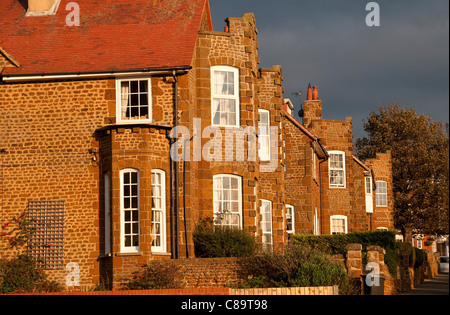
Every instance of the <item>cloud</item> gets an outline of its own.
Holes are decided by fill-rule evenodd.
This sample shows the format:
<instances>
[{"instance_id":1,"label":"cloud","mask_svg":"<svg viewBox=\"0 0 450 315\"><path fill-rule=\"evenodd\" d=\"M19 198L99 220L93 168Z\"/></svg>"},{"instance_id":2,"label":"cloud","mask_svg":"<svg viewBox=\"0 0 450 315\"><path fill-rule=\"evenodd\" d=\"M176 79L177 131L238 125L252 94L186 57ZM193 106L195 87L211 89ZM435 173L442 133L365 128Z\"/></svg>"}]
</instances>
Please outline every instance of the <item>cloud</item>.
<instances>
[{"instance_id":1,"label":"cloud","mask_svg":"<svg viewBox=\"0 0 450 315\"><path fill-rule=\"evenodd\" d=\"M362 117L367 117L371 111L381 105L397 102L406 107L415 107L418 113L427 115L438 121L448 121L449 85L449 20L448 16L449 2L445 0L384 0L378 1L381 11L381 26L369 28L365 23L367 1L343 0L306 0L300 1L282 0L276 1L256 0L237 1L233 0L223 1L211 0L211 6L215 16L228 13L232 16L241 16L246 12L255 12L259 36L261 67L269 67L275 63L283 66L284 85L286 89L285 97L293 97L290 93L301 90L305 92L309 82L319 86L319 95L324 101L324 117L331 119L342 119L347 116L353 116L356 137L365 136L362 132ZM293 99L294 103L299 104L298 99Z\"/></svg>"}]
</instances>

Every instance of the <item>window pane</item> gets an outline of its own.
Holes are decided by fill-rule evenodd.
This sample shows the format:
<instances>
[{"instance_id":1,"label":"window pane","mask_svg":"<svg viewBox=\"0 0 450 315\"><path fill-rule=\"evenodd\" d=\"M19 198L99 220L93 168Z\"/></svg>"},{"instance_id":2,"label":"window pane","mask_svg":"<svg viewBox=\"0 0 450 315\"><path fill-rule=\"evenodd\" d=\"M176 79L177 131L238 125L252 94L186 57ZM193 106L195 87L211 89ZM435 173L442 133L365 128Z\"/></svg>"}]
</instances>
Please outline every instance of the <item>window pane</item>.
<instances>
[{"instance_id":1,"label":"window pane","mask_svg":"<svg viewBox=\"0 0 450 315\"><path fill-rule=\"evenodd\" d=\"M149 105L148 104L148 95L146 94L140 94L140 102L141 110L144 110L142 109L147 108L148 111L148 108L143 106Z\"/></svg>"},{"instance_id":2,"label":"window pane","mask_svg":"<svg viewBox=\"0 0 450 315\"><path fill-rule=\"evenodd\" d=\"M139 81L139 92L142 93L147 93L148 91L148 81L146 80L143 80Z\"/></svg>"},{"instance_id":3,"label":"window pane","mask_svg":"<svg viewBox=\"0 0 450 315\"><path fill-rule=\"evenodd\" d=\"M219 95L234 95L234 73L232 72L219 71L215 71L214 76L214 82L215 80L214 89L214 94Z\"/></svg>"},{"instance_id":4,"label":"window pane","mask_svg":"<svg viewBox=\"0 0 450 315\"><path fill-rule=\"evenodd\" d=\"M139 81L131 81L130 84L130 92L133 93L139 93Z\"/></svg>"},{"instance_id":5,"label":"window pane","mask_svg":"<svg viewBox=\"0 0 450 315\"><path fill-rule=\"evenodd\" d=\"M123 178L124 176L124 184L129 184L130 182L130 173L124 173Z\"/></svg>"}]
</instances>

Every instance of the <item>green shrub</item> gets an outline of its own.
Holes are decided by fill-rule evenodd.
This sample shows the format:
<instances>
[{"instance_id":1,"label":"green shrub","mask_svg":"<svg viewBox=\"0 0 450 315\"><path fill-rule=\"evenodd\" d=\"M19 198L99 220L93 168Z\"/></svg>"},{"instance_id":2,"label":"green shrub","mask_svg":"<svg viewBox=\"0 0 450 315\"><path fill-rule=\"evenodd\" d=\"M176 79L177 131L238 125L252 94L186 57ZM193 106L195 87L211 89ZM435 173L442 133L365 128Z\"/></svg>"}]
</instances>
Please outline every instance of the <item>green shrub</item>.
<instances>
[{"instance_id":1,"label":"green shrub","mask_svg":"<svg viewBox=\"0 0 450 315\"><path fill-rule=\"evenodd\" d=\"M259 255L248 258L242 261L243 272L248 279L239 286L242 287L310 287L338 285L340 289L341 294L346 294L355 293L351 287L347 273L343 266L332 261L319 251L308 246L290 245L280 252L264 252Z\"/></svg>"},{"instance_id":2,"label":"green shrub","mask_svg":"<svg viewBox=\"0 0 450 315\"><path fill-rule=\"evenodd\" d=\"M363 245L363 250L365 250L367 246L373 245L377 245L387 249L396 249L395 232L393 231L378 231L374 232L365 232L331 235L293 235L291 238L294 243L305 245L320 249L320 250L330 254L345 254L345 248L347 244L355 243Z\"/></svg>"},{"instance_id":3,"label":"green shrub","mask_svg":"<svg viewBox=\"0 0 450 315\"><path fill-rule=\"evenodd\" d=\"M386 255L384 256L384 260L388 267L391 274L395 275L397 271L398 260L397 253L397 244L394 231L376 231L374 232L362 232L345 234L331 235L296 235L292 236L293 242L306 246L310 246L321 250L329 254L345 254L346 250L345 249L346 245L352 243L361 244L363 248L362 254L363 256L363 264L366 264L366 247L372 245L378 245L386 250ZM408 250L408 255L412 255L411 254Z\"/></svg>"},{"instance_id":4,"label":"green shrub","mask_svg":"<svg viewBox=\"0 0 450 315\"><path fill-rule=\"evenodd\" d=\"M179 289L184 287L182 280L182 276L177 266L168 261L155 261L143 267L145 268L134 273L132 279L127 279L121 284L123 285L122 290L140 290L163 289Z\"/></svg>"},{"instance_id":5,"label":"green shrub","mask_svg":"<svg viewBox=\"0 0 450 315\"><path fill-rule=\"evenodd\" d=\"M51 292L57 292L62 290L62 288L58 283L47 280L47 275L38 267L36 262L32 257L25 255L20 255L13 259L0 261L0 293L6 294L15 293L30 293L34 292L38 293Z\"/></svg>"},{"instance_id":6,"label":"green shrub","mask_svg":"<svg viewBox=\"0 0 450 315\"><path fill-rule=\"evenodd\" d=\"M239 257L247 257L255 254L257 248L255 239L249 232L236 228L215 226L212 218L206 218L200 220L194 231L193 235L195 254L197 258Z\"/></svg>"}]
</instances>

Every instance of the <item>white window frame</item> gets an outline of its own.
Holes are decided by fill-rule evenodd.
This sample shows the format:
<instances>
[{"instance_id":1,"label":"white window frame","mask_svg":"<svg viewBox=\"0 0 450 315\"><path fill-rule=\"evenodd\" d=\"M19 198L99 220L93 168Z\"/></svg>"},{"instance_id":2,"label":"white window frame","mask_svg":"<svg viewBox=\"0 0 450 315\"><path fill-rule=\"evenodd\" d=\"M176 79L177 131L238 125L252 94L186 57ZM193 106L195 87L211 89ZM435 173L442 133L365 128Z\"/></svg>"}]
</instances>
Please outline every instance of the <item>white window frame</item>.
<instances>
[{"instance_id":1,"label":"white window frame","mask_svg":"<svg viewBox=\"0 0 450 315\"><path fill-rule=\"evenodd\" d=\"M213 176L213 201L214 221L217 226L227 226L242 229L243 214L242 189L242 177L236 175L224 174L220 174ZM229 188L225 190L223 186L224 179L229 179ZM237 189L231 189L232 181L236 179L238 184ZM229 218L230 214L232 216L237 216L237 225L229 222L234 220ZM232 211L233 206L237 203L238 205L238 211ZM224 210L231 209L229 214L223 212Z\"/></svg>"},{"instance_id":2,"label":"white window frame","mask_svg":"<svg viewBox=\"0 0 450 315\"><path fill-rule=\"evenodd\" d=\"M295 207L292 205L287 204L286 207L286 229L288 234L295 234ZM288 223L289 219L291 222L291 229L288 229Z\"/></svg>"},{"instance_id":3,"label":"white window frame","mask_svg":"<svg viewBox=\"0 0 450 315\"><path fill-rule=\"evenodd\" d=\"M317 157L315 152L313 148L311 149L312 151L312 177L317 183Z\"/></svg>"},{"instance_id":4,"label":"white window frame","mask_svg":"<svg viewBox=\"0 0 450 315\"><path fill-rule=\"evenodd\" d=\"M128 168L120 171L120 249L121 253L140 253L140 244L141 240L140 233L140 172L136 169ZM130 210L125 209L125 202L124 197L125 193L124 182L124 176L127 172L128 174L137 173L137 195L133 196L131 188L130 186L130 196L135 197L137 197L137 208L133 208L131 198L130 199ZM125 232L126 232L125 211L137 211L138 220L133 220L133 215L131 214L131 219L129 222L132 226L130 235L137 235L132 233L133 228L133 224L138 224L138 234L137 232L138 242L138 246L126 246L125 243L126 237ZM131 175L130 177L130 184L131 182Z\"/></svg>"},{"instance_id":5,"label":"white window frame","mask_svg":"<svg viewBox=\"0 0 450 315\"><path fill-rule=\"evenodd\" d=\"M329 157L329 187L332 188L346 188L346 169L345 152L341 151L329 151L330 159ZM343 175L342 183L336 184L332 184L332 179L331 181L333 171L343 172L342 177ZM332 167L332 159L331 157L334 155L338 155L342 156L342 160L343 166L342 168Z\"/></svg>"},{"instance_id":6,"label":"white window frame","mask_svg":"<svg viewBox=\"0 0 450 315\"><path fill-rule=\"evenodd\" d=\"M366 213L373 213L373 186L372 177L370 176L365 176L365 197L366 203L365 201L366 207Z\"/></svg>"},{"instance_id":7,"label":"white window frame","mask_svg":"<svg viewBox=\"0 0 450 315\"><path fill-rule=\"evenodd\" d=\"M272 202L268 200L261 199L260 213L261 217L261 232L263 248L267 250L269 250L273 248L273 215ZM268 210L269 208L268 214L265 210L265 207L269 207ZM267 240L267 235L269 240L268 242Z\"/></svg>"},{"instance_id":8,"label":"white window frame","mask_svg":"<svg viewBox=\"0 0 450 315\"><path fill-rule=\"evenodd\" d=\"M239 69L237 68L226 66L212 66L211 69L211 118L212 126L221 127L240 127L240 96L239 73ZM235 124L225 123L215 123L214 121L216 112L214 110L215 104L215 100L231 100L235 101L235 106L236 120ZM234 78L234 95L227 95L219 94L215 93L215 86L216 80L215 73L220 71L232 73Z\"/></svg>"},{"instance_id":9,"label":"white window frame","mask_svg":"<svg viewBox=\"0 0 450 315\"><path fill-rule=\"evenodd\" d=\"M330 233L331 235L336 234L348 234L348 220L347 216L341 215L334 215L330 217ZM344 230L346 232L342 233L335 233L334 228L333 221L334 219L339 220L344 220L344 225L345 223Z\"/></svg>"},{"instance_id":10,"label":"white window frame","mask_svg":"<svg viewBox=\"0 0 450 315\"><path fill-rule=\"evenodd\" d=\"M387 186L387 182L385 181L376 181L376 188L377 186L376 195L376 207L388 207L388 199ZM385 188L385 191L379 191L383 188Z\"/></svg>"},{"instance_id":11,"label":"white window frame","mask_svg":"<svg viewBox=\"0 0 450 315\"><path fill-rule=\"evenodd\" d=\"M104 245L104 255L108 255L111 254L111 218L112 212L111 205L112 207L111 198L111 172L108 171L104 173L104 208L105 206L104 213L104 230L105 228L104 234L105 238Z\"/></svg>"},{"instance_id":12,"label":"white window frame","mask_svg":"<svg viewBox=\"0 0 450 315\"><path fill-rule=\"evenodd\" d=\"M154 224L159 224L160 226L159 234L160 240L160 245L156 246L153 245L154 239L152 241L151 251L154 253L166 253L167 249L167 243L166 220L167 215L166 208L166 172L160 169L152 170L152 208L151 237L156 236L154 228ZM157 198L160 198L160 209L155 208L154 210L153 205L157 203L153 201ZM154 195L154 191L158 185L160 189L160 195L158 196ZM161 181L160 183L155 183L154 178L156 178L155 174L156 175L160 175ZM159 212L159 220L157 223L155 220L155 212Z\"/></svg>"},{"instance_id":13,"label":"white window frame","mask_svg":"<svg viewBox=\"0 0 450 315\"><path fill-rule=\"evenodd\" d=\"M314 235L318 235L320 234L319 227L319 220L318 211L317 207L315 207L314 222Z\"/></svg>"},{"instance_id":14,"label":"white window frame","mask_svg":"<svg viewBox=\"0 0 450 315\"><path fill-rule=\"evenodd\" d=\"M259 140L258 143L258 153L261 161L262 161L266 162L271 160L271 135L270 112L269 110L259 109L258 112L259 118L258 122L259 126L258 135ZM267 122L266 130L264 130L261 126L261 118L263 115L266 116ZM267 148L264 148L262 144L264 143L261 139L266 139L267 144Z\"/></svg>"},{"instance_id":15,"label":"white window frame","mask_svg":"<svg viewBox=\"0 0 450 315\"><path fill-rule=\"evenodd\" d=\"M151 77L141 78L134 78L136 77L131 78L117 78L116 81L116 122L119 124L131 124L136 122L145 123L152 123L153 120L152 115L152 88ZM131 81L147 81L148 93L148 119L130 119L132 118L124 119L122 113L122 83Z\"/></svg>"}]
</instances>

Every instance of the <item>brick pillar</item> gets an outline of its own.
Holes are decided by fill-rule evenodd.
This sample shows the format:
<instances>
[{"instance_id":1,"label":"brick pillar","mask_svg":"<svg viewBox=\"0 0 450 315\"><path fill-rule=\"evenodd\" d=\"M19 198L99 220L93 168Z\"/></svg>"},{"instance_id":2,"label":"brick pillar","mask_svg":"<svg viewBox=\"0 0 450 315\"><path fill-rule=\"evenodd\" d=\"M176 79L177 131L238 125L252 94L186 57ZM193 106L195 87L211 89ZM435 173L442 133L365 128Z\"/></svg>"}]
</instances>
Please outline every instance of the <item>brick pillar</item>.
<instances>
[{"instance_id":1,"label":"brick pillar","mask_svg":"<svg viewBox=\"0 0 450 315\"><path fill-rule=\"evenodd\" d=\"M348 272L349 278L354 279L360 279L362 272L362 245L360 244L349 244L345 247L346 251L346 260L345 265Z\"/></svg>"},{"instance_id":2,"label":"brick pillar","mask_svg":"<svg viewBox=\"0 0 450 315\"><path fill-rule=\"evenodd\" d=\"M380 270L380 274L384 267L384 259L385 251L382 247L373 245L367 247L367 263L374 262L379 264Z\"/></svg>"}]
</instances>

